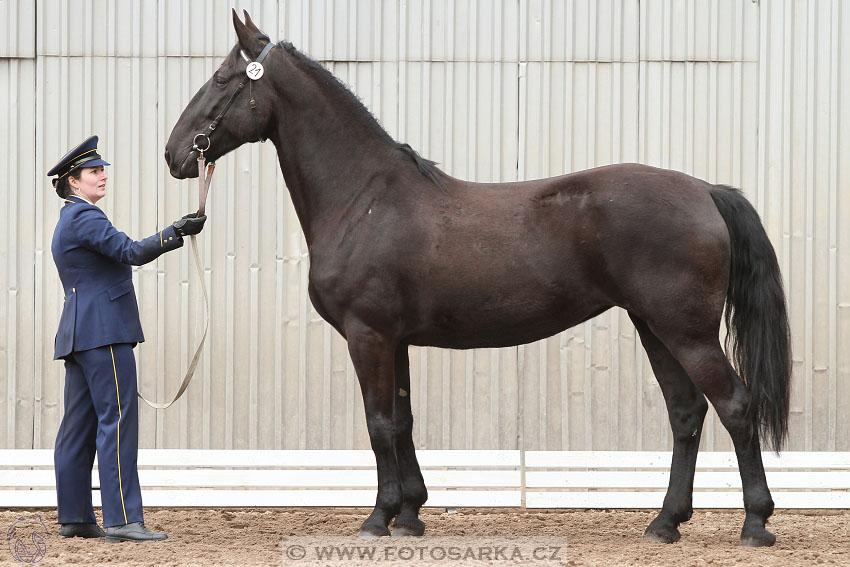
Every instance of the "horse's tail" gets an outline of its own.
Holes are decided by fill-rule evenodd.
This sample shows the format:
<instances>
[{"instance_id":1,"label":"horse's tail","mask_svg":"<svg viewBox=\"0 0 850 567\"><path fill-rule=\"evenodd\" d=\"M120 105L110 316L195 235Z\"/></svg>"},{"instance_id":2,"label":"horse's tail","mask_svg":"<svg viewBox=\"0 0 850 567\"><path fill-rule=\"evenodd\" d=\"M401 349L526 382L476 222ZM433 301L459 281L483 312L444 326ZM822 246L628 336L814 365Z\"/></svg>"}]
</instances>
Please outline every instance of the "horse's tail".
<instances>
[{"instance_id":1,"label":"horse's tail","mask_svg":"<svg viewBox=\"0 0 850 567\"><path fill-rule=\"evenodd\" d=\"M725 186L714 186L709 193L728 227L731 243L731 262L725 319L728 332L726 344L737 371L749 389L750 397L747 414L751 428L751 440L760 433L763 440L769 441L775 451L779 451L787 435L790 393L791 363L790 330L781 276L776 255L756 211L739 190Z\"/></svg>"}]
</instances>

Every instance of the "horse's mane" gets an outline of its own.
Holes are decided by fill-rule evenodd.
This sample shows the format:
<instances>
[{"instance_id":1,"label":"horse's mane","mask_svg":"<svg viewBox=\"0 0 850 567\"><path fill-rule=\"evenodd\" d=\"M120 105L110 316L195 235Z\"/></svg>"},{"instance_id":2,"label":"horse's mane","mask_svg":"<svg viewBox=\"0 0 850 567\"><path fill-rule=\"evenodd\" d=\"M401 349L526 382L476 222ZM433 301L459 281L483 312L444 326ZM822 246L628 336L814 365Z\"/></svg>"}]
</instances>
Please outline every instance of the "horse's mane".
<instances>
[{"instance_id":1,"label":"horse's mane","mask_svg":"<svg viewBox=\"0 0 850 567\"><path fill-rule=\"evenodd\" d=\"M289 42L280 42L280 46L289 55L293 56L319 74L328 84L332 86L346 99L352 103L352 107L356 109L366 123L380 136L386 139L390 144L413 160L420 173L441 189L445 188L443 181L445 173L438 168L436 162L422 157L409 144L396 142L386 131L359 98L338 78L316 61L301 52Z\"/></svg>"}]
</instances>

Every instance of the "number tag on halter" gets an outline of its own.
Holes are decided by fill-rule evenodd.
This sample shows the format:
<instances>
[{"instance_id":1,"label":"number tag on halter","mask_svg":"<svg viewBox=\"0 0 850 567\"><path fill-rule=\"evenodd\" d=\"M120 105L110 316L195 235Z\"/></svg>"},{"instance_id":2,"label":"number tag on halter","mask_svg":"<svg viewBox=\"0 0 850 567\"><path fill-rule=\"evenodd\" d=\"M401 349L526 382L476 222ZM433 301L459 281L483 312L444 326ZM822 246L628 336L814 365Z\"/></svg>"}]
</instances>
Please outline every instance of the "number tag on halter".
<instances>
[{"instance_id":1,"label":"number tag on halter","mask_svg":"<svg viewBox=\"0 0 850 567\"><path fill-rule=\"evenodd\" d=\"M253 80L257 80L261 78L264 73L264 69L262 64L258 62L251 62L246 69L246 73L249 78Z\"/></svg>"}]
</instances>

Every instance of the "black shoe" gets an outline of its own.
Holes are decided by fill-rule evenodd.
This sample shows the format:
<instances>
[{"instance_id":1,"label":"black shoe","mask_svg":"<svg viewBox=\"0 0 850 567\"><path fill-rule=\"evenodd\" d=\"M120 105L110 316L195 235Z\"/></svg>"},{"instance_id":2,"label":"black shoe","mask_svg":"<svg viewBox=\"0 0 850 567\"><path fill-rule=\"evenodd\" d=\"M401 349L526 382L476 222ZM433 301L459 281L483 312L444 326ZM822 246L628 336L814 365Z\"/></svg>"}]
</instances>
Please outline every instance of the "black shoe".
<instances>
[{"instance_id":1,"label":"black shoe","mask_svg":"<svg viewBox=\"0 0 850 567\"><path fill-rule=\"evenodd\" d=\"M59 538L71 538L75 537L90 538L101 538L105 537L105 532L95 523L66 523L61 525L59 533Z\"/></svg>"},{"instance_id":2,"label":"black shoe","mask_svg":"<svg viewBox=\"0 0 850 567\"><path fill-rule=\"evenodd\" d=\"M157 541L167 539L167 534L153 532L146 528L142 522L136 522L123 525L108 527L106 529L106 542L115 543L125 541Z\"/></svg>"}]
</instances>

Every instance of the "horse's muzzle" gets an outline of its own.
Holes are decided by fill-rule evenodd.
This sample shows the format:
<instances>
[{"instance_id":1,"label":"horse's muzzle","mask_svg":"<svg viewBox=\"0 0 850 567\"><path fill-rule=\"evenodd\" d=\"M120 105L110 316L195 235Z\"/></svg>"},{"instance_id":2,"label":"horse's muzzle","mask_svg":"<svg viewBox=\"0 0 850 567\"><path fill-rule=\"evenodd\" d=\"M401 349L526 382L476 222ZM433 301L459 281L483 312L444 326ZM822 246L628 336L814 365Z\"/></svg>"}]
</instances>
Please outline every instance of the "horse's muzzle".
<instances>
[{"instance_id":1,"label":"horse's muzzle","mask_svg":"<svg viewBox=\"0 0 850 567\"><path fill-rule=\"evenodd\" d=\"M195 152L191 150L184 156L182 160L177 156L173 156L167 148L164 155L166 162L169 167L170 174L177 179L181 179L194 178L198 176L198 172Z\"/></svg>"}]
</instances>

